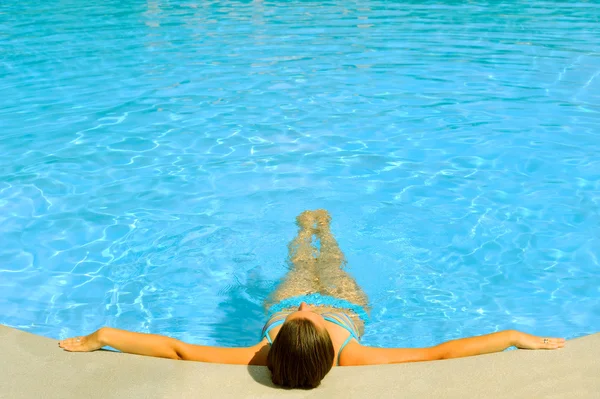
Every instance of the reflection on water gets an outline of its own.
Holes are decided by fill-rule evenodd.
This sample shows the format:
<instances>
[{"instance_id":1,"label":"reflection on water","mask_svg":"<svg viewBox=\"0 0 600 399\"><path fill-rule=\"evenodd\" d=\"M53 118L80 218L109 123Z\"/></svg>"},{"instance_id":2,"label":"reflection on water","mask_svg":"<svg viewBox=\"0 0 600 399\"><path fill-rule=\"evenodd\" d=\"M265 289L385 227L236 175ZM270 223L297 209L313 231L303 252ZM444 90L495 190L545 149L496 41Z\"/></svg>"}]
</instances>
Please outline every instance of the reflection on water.
<instances>
[{"instance_id":1,"label":"reflection on water","mask_svg":"<svg viewBox=\"0 0 600 399\"><path fill-rule=\"evenodd\" d=\"M296 232L294 217L304 209L328 208L333 217L333 229L348 260L347 268L372 299L372 325L367 326L365 343L386 346L422 346L457 337L508 328L524 329L535 334L573 337L598 330L600 206L598 129L600 89L597 22L600 10L593 2L514 2L503 4L392 2L214 2L148 1L144 3L107 1L28 5L27 10L5 8L0 114L0 322L53 337L76 335L104 325L170 334L196 342L229 344L253 342L262 322L260 304L286 270L286 245Z\"/></svg>"}]
</instances>

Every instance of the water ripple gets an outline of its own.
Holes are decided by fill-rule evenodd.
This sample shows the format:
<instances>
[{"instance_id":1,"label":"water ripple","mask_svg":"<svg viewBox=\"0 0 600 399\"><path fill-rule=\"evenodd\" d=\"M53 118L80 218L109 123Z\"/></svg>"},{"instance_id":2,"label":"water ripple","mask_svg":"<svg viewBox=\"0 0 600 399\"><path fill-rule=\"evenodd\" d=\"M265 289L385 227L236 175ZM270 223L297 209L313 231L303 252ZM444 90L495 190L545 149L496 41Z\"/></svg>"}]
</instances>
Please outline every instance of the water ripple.
<instances>
[{"instance_id":1,"label":"water ripple","mask_svg":"<svg viewBox=\"0 0 600 399\"><path fill-rule=\"evenodd\" d=\"M127 4L111 0L57 4L30 1L1 5L0 37L5 39L0 62L0 272L0 322L53 337L65 337L106 325L166 334L204 344L239 345L252 344L264 318L261 303L286 270L287 243L295 233L294 218L302 209L324 207L333 213L333 228L349 261L348 268L373 300L373 321L364 342L384 346L422 346L457 337L508 328L573 337L599 330L600 166L600 58L599 5L589 2L516 2L487 5L442 2L398 4L376 0L352 4L338 1L316 4L293 2L167 2L160 0Z\"/></svg>"}]
</instances>

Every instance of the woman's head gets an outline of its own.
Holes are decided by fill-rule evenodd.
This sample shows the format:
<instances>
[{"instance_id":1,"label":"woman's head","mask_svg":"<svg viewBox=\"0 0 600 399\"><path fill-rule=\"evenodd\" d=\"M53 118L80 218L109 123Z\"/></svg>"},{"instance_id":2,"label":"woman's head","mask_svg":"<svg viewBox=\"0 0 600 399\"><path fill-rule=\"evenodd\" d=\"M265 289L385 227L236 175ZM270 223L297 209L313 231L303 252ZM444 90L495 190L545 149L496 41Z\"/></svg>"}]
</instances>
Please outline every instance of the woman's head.
<instances>
[{"instance_id":1,"label":"woman's head","mask_svg":"<svg viewBox=\"0 0 600 399\"><path fill-rule=\"evenodd\" d=\"M267 360L268 367L272 374L272 380L274 384L292 388L313 388L318 386L320 382L333 366L334 356L334 348L330 337L325 327L325 320L319 315L313 312L309 306L303 303L296 312L292 313L287 317L271 347Z\"/></svg>"}]
</instances>

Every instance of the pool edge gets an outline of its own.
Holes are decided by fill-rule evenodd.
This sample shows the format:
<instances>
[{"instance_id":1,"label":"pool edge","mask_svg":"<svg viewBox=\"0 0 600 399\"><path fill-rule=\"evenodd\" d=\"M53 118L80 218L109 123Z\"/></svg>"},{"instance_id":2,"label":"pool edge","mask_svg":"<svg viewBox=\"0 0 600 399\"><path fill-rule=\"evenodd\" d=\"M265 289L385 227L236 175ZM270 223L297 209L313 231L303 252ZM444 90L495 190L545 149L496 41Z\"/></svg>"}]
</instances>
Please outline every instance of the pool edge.
<instances>
[{"instance_id":1,"label":"pool edge","mask_svg":"<svg viewBox=\"0 0 600 399\"><path fill-rule=\"evenodd\" d=\"M55 340L0 325L0 397L89 398L152 398L241 397L266 398L286 396L293 397L391 397L433 397L456 398L481 397L490 398L593 397L600 389L600 332L568 341L566 347L557 351L513 351L474 357L441 361L380 366L334 368L319 388L311 391L277 389L270 384L268 371L263 367L252 367L177 361L102 351L91 353L68 353L59 349Z\"/></svg>"}]
</instances>

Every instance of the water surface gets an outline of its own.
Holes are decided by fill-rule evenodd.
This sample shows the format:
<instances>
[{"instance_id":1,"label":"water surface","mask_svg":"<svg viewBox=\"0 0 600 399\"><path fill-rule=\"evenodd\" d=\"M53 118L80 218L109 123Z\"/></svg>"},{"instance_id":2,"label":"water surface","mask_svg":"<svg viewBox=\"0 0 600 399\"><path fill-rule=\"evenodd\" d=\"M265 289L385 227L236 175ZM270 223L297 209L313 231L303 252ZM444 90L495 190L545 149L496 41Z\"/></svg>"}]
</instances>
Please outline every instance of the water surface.
<instances>
[{"instance_id":1,"label":"water surface","mask_svg":"<svg viewBox=\"0 0 600 399\"><path fill-rule=\"evenodd\" d=\"M385 346L419 346L508 328L572 338L600 330L600 30L600 6L594 2L409 2L336 0L324 2L140 1L24 1L0 6L0 323L58 339L90 332L104 325L174 336L191 342L218 345L254 344L265 319L261 303L286 271L287 242L295 235L294 217L304 209L327 208L333 215L332 227L349 261L348 268L372 299L372 318L364 343Z\"/></svg>"}]
</instances>

